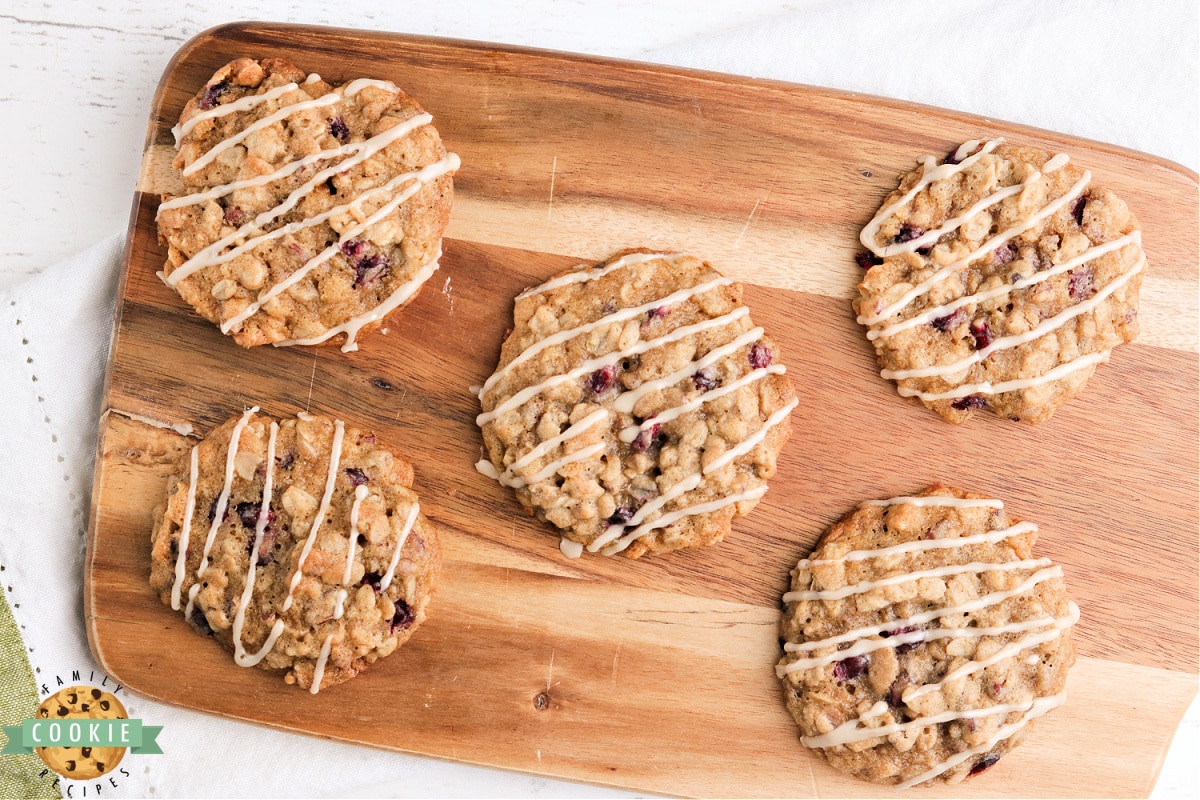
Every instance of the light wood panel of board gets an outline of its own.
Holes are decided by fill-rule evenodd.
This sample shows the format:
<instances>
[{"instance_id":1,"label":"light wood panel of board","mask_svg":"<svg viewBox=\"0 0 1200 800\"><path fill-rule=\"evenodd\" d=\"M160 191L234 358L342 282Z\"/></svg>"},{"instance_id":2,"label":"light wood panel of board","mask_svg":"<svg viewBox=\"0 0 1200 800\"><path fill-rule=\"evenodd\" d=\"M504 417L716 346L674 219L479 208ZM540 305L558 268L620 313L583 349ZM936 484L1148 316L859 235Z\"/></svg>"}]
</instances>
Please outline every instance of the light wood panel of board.
<instances>
[{"instance_id":1,"label":"light wood panel of board","mask_svg":"<svg viewBox=\"0 0 1200 800\"><path fill-rule=\"evenodd\" d=\"M956 113L832 91L590 58L403 36L244 23L201 34L169 66L154 104L119 298L93 497L85 593L90 642L103 666L135 692L216 713L389 748L642 790L685 795L888 795L894 792L843 778L801 747L775 679L777 604L789 570L827 526L863 499L912 492L937 479L1004 498L1015 517L1040 523L1039 553L1060 561L1083 612L1068 704L1038 724L1024 746L969 784L922 794L1001 796L1123 796L1148 794L1178 719L1197 689L1197 184L1195 174L1144 154ZM492 372L515 293L570 265L636 245L690 250L744 281L753 316L779 342L802 401L770 493L719 547L638 561L562 558L552 532L523 513L509 493L473 471L481 446L470 387ZM284 56L333 80L368 75L393 79L420 100L463 163L441 270L412 305L348 356L333 348L243 351L198 317L154 276L165 256L154 231L155 192L171 185L169 129L187 100L223 62L239 56ZM1142 220L1148 257L1139 342L1119 349L1078 398L1037 429L984 417L957 428L901 397L876 374L873 355L850 310L857 231L918 155L993 134L1069 153L1127 201ZM352 682L311 697L260 671L238 669L223 650L193 633L148 588L150 519L169 466L190 440L140 419L207 430L252 403L277 416L307 409L335 414L396 444L414 462L424 510L445 534L447 561L430 620L408 645Z\"/></svg>"}]
</instances>

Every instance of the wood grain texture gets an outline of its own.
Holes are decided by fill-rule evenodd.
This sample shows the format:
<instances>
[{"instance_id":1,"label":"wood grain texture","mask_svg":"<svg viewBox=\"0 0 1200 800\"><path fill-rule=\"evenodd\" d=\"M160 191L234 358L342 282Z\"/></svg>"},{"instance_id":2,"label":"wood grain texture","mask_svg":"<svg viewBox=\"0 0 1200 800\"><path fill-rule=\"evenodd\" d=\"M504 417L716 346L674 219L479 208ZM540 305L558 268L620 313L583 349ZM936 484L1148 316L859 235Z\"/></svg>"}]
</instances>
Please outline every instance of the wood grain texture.
<instances>
[{"instance_id":1,"label":"wood grain texture","mask_svg":"<svg viewBox=\"0 0 1200 800\"><path fill-rule=\"evenodd\" d=\"M193 313L153 275L164 257L153 224L162 171L146 167L135 204L109 373L89 536L87 608L90 643L103 666L137 692L222 714L386 747L650 791L726 795L860 795L877 790L840 777L799 745L775 680L777 602L790 568L829 524L863 499L912 492L938 479L1006 499L1013 516L1040 524L1039 553L1061 562L1083 615L1070 701L997 768L946 795L1138 795L1148 793L1173 729L1194 691L1197 668L1197 354L1197 236L1195 175L1150 156L967 115L822 90L580 57L397 36L244 24L215 30L186 45L163 77L148 133L147 164L157 157L184 102L217 67L236 56L285 56L330 78L391 77L420 100L464 163L442 269L412 305L353 355L332 349L242 351ZM492 372L515 292L583 259L599 258L628 245L689 249L747 283L747 303L779 344L802 402L769 495L722 546L639 561L561 558L553 535L471 467L480 452L476 402L466 389ZM1128 202L1143 222L1149 264L1141 340L1119 349L1078 398L1037 429L984 417L957 428L896 394L876 373L873 355L849 308L857 231L917 155L994 133L1070 154ZM375 431L411 457L425 511L446 533L447 564L429 622L405 648L352 682L310 699L257 670L242 670L155 599L147 584L150 515L179 435L126 420L123 413L206 429L253 403L276 415L318 409ZM1109 736L1112 719L1135 721L1130 736ZM371 62L346 63L351 46Z\"/></svg>"}]
</instances>

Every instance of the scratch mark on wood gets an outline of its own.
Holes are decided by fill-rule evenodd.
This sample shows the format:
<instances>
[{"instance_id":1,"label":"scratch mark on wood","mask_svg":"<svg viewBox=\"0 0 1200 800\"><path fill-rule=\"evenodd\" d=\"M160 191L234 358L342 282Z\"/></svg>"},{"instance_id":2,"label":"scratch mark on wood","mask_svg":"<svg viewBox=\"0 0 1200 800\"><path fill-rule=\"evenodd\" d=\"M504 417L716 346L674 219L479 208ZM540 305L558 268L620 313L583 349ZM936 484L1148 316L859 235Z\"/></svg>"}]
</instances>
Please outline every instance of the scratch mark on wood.
<instances>
[{"instance_id":1,"label":"scratch mark on wood","mask_svg":"<svg viewBox=\"0 0 1200 800\"><path fill-rule=\"evenodd\" d=\"M556 651L552 648L551 658L550 658L547 681L547 692L552 688L553 673L553 669L555 654Z\"/></svg>"},{"instance_id":2,"label":"scratch mark on wood","mask_svg":"<svg viewBox=\"0 0 1200 800\"><path fill-rule=\"evenodd\" d=\"M745 224L739 233L733 245L733 249L737 250L744 235L750 226L756 212L760 204L761 200L756 200L752 209L747 219Z\"/></svg>"},{"instance_id":3,"label":"scratch mark on wood","mask_svg":"<svg viewBox=\"0 0 1200 800\"><path fill-rule=\"evenodd\" d=\"M554 191L557 162L557 156L554 156L552 164L552 170L550 184L549 202L547 220L551 219L552 215L553 205Z\"/></svg>"},{"instance_id":4,"label":"scratch mark on wood","mask_svg":"<svg viewBox=\"0 0 1200 800\"><path fill-rule=\"evenodd\" d=\"M611 683L614 690L617 688L617 678L619 659L623 645L623 639L620 639L614 653L612 665L611 678Z\"/></svg>"},{"instance_id":5,"label":"scratch mark on wood","mask_svg":"<svg viewBox=\"0 0 1200 800\"><path fill-rule=\"evenodd\" d=\"M311 405L311 400L313 392L313 388L315 383L315 375L317 364L317 355L314 350L313 359L312 372L310 376L310 385L305 407L305 412L308 413Z\"/></svg>"}]
</instances>

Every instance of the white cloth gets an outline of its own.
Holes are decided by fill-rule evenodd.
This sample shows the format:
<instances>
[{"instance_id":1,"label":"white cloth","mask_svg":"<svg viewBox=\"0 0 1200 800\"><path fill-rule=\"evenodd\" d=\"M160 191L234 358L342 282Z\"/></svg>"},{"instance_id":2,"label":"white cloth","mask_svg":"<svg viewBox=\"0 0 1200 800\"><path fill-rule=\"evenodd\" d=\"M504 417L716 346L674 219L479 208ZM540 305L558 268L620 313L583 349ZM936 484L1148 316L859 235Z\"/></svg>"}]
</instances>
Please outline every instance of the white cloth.
<instances>
[{"instance_id":1,"label":"white cloth","mask_svg":"<svg viewBox=\"0 0 1200 800\"><path fill-rule=\"evenodd\" d=\"M1149 3L950 0L827 2L650 55L663 62L875 93L983 114L1121 144L1197 167L1197 7L1189 2ZM0 296L0 402L10 417L0 429L0 575L40 682L68 670L93 668L82 623L81 577L93 455L121 243L115 236ZM417 758L288 734L181 710L140 698L125 698L130 715L164 727L159 741L166 755L131 759L131 775L107 796L277 796L387 793L393 796L616 796L617 792Z\"/></svg>"}]
</instances>

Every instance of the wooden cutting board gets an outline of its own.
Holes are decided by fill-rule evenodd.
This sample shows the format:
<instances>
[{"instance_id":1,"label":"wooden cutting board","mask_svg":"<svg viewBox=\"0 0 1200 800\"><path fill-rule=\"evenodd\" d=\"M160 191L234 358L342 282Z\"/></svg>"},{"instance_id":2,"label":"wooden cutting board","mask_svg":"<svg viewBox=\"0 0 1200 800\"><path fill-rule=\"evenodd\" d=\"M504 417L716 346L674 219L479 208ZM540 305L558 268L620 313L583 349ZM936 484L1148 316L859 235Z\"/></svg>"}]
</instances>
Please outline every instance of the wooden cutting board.
<instances>
[{"instance_id":1,"label":"wooden cutting board","mask_svg":"<svg viewBox=\"0 0 1200 800\"><path fill-rule=\"evenodd\" d=\"M967 785L920 791L933 796L1129 796L1149 793L1177 722L1197 688L1197 176L1161 159L1098 143L922 106L814 88L555 53L386 34L250 23L210 30L186 45L167 69L154 101L120 288L93 491L85 595L90 646L104 668L132 690L164 701L274 726L405 751L647 791L686 795L888 796L896 792L841 777L801 746L776 680L778 600L792 567L827 526L862 500L912 492L937 479L1004 499L1013 515L1042 526L1038 552L1061 563L1083 613L1067 705L1038 723L1025 745ZM802 402L769 495L722 546L642 560L561 557L552 531L523 513L509 492L474 472L481 445L470 387L492 373L515 293L583 260L597 260L629 245L691 251L743 281L754 316L779 342ZM463 164L441 270L412 305L350 355L335 349L240 349L192 312L154 276L166 256L153 227L158 192L173 185L170 128L187 100L219 66L240 56L283 57L336 81L366 75L392 79L419 99ZM853 260L858 230L921 153L943 153L966 139L999 135L1070 155L1128 202L1142 221L1148 262L1138 343L1119 348L1078 398L1036 429L984 416L956 428L897 394L876 372L873 354L848 305L860 273ZM310 697L265 672L237 668L228 653L192 632L148 588L150 519L171 464L194 441L145 419L203 432L253 403L278 416L309 409L339 416L394 443L415 462L422 507L445 535L446 564L430 620L408 645L349 683Z\"/></svg>"}]
</instances>

